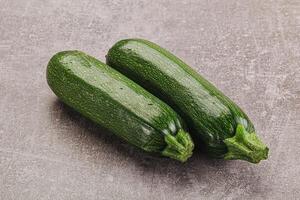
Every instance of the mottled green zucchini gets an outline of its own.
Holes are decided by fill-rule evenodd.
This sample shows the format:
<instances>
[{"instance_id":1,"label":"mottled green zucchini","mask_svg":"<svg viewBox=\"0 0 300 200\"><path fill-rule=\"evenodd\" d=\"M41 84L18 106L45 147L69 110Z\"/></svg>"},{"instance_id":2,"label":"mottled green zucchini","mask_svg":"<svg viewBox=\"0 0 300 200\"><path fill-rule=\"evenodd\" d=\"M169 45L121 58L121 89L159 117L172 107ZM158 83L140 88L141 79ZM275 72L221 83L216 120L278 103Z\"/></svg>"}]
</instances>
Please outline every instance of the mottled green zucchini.
<instances>
[{"instance_id":1,"label":"mottled green zucchini","mask_svg":"<svg viewBox=\"0 0 300 200\"><path fill-rule=\"evenodd\" d=\"M107 65L88 55L79 51L66 51L55 54L51 59L47 68L47 80L50 87L57 96L65 103L83 115L111 131L128 142L148 152L157 152L165 156L184 162L191 156L194 145L189 134L184 131L181 119L170 107L135 83Z\"/></svg>"},{"instance_id":2,"label":"mottled green zucchini","mask_svg":"<svg viewBox=\"0 0 300 200\"><path fill-rule=\"evenodd\" d=\"M227 159L242 159L253 163L257 163L268 156L268 148L261 142L257 136L253 125L245 113L231 100L227 97L214 86L181 60L166 50L151 42L140 39L128 39L117 42L109 51L107 55L107 64L116 69L167 103L183 117L191 131L192 136L195 138L194 142L205 143L205 150L211 155L215 157Z\"/></svg>"}]
</instances>

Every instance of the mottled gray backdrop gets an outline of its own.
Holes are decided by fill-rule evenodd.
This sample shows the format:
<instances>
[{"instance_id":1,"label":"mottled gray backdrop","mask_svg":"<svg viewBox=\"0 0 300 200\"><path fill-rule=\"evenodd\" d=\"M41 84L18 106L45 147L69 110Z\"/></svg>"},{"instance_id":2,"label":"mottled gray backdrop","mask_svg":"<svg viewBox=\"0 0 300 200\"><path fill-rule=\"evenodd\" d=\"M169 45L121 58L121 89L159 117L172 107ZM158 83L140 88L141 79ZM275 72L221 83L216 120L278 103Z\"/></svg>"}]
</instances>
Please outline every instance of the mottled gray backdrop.
<instances>
[{"instance_id":1,"label":"mottled gray backdrop","mask_svg":"<svg viewBox=\"0 0 300 200\"><path fill-rule=\"evenodd\" d=\"M54 0L43 1L35 0L0 0L0 199L6 200L33 199L148 199L152 200L207 199L299 199L300 193L300 2L296 0L229 0L225 1L183 0L136 1L126 0L92 0L88 1ZM108 49L117 40L129 37L139 37L151 40L169 49L192 66L239 104L248 114L256 126L257 132L270 148L270 156L268 160L255 165L240 161L223 161L210 159L198 152L184 165L175 161L146 154L126 144L60 103L47 86L45 75L46 64L52 55L60 50L79 49L103 60Z\"/></svg>"}]
</instances>

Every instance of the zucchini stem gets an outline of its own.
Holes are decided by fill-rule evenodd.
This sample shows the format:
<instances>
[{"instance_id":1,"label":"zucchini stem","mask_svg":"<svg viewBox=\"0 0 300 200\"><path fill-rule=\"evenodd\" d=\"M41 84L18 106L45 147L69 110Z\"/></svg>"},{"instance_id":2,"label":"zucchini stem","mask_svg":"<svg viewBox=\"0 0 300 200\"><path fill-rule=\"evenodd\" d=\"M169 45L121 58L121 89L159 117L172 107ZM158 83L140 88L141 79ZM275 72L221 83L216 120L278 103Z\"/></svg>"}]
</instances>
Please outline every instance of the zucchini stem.
<instances>
[{"instance_id":1,"label":"zucchini stem","mask_svg":"<svg viewBox=\"0 0 300 200\"><path fill-rule=\"evenodd\" d=\"M248 161L252 163L259 163L260 161L268 158L268 154L269 148L264 144L262 142L255 133L255 132L250 133L246 131L243 125L239 124L237 125L235 136L225 139L224 142L228 148L228 152L226 153L224 158L228 160L230 160L239 159Z\"/></svg>"},{"instance_id":2,"label":"zucchini stem","mask_svg":"<svg viewBox=\"0 0 300 200\"><path fill-rule=\"evenodd\" d=\"M164 136L165 142L168 144L162 152L162 155L184 162L190 157L191 157L193 149L194 149L194 144L189 134L181 129L177 132L177 134L176 135L172 135L169 133Z\"/></svg>"}]
</instances>

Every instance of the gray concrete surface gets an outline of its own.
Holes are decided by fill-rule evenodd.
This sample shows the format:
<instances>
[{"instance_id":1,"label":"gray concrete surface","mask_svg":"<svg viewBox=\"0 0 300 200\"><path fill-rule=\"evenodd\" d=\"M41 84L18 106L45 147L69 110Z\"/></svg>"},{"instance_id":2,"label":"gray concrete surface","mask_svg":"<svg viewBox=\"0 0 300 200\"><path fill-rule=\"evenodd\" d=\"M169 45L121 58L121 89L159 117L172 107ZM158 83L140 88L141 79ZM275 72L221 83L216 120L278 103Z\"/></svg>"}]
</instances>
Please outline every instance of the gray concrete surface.
<instances>
[{"instance_id":1,"label":"gray concrete surface","mask_svg":"<svg viewBox=\"0 0 300 200\"><path fill-rule=\"evenodd\" d=\"M174 200L185 199L300 199L300 18L300 5L298 0L249 1L239 0L217 1L189 0L149 1L111 0L91 1L51 0L47 1L29 0L0 0L0 199L6 200L15 199L147 199L155 200L162 199ZM103 60L107 50L117 40L129 37L142 37L153 41L167 48L183 59L220 88L246 110L256 126L257 131L270 148L270 156L268 160L255 165L240 161L223 161L210 159L198 152L185 164L146 154L126 144L60 103L48 87L45 78L45 69L48 61L55 52L70 49L79 49Z\"/></svg>"}]
</instances>

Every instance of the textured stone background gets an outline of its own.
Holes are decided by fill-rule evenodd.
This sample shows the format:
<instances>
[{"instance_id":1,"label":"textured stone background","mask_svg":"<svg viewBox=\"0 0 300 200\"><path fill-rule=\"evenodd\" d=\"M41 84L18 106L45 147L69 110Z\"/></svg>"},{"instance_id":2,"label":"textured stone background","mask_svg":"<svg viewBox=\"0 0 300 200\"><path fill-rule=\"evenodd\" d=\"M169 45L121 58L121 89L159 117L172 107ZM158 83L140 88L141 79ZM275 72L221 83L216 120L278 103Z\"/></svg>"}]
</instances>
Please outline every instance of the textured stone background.
<instances>
[{"instance_id":1,"label":"textured stone background","mask_svg":"<svg viewBox=\"0 0 300 200\"><path fill-rule=\"evenodd\" d=\"M155 1L107 0L74 1L68 0L51 0L47 1L29 0L0 0L0 199L152 199L299 199L300 192L300 3L296 0L261 1L231 0L224 1L184 0ZM103 60L107 50L117 40L129 37L140 37L149 39L167 48L183 59L220 88L246 111L256 126L258 132L270 148L270 159L255 165L240 161L230 161L212 160L197 152L185 165L168 159L152 156L137 150L109 134L60 103L48 87L45 78L45 71L48 60L55 52L70 49L80 49Z\"/></svg>"}]
</instances>

